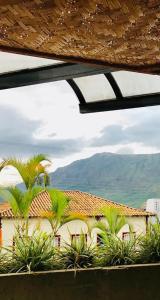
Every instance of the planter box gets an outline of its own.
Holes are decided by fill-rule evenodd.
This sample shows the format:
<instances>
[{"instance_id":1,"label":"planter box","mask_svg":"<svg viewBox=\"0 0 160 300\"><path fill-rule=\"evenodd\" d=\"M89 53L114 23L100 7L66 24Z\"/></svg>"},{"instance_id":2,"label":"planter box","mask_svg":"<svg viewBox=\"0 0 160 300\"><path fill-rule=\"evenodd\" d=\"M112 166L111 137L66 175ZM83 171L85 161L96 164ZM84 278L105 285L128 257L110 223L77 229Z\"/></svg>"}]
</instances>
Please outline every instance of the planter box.
<instances>
[{"instance_id":1,"label":"planter box","mask_svg":"<svg viewBox=\"0 0 160 300\"><path fill-rule=\"evenodd\" d=\"M0 299L5 300L160 300L160 264L152 264L148 265L139 265L92 269L73 271L75 270L63 271L58 271L44 272L16 274L0 275Z\"/></svg>"}]
</instances>

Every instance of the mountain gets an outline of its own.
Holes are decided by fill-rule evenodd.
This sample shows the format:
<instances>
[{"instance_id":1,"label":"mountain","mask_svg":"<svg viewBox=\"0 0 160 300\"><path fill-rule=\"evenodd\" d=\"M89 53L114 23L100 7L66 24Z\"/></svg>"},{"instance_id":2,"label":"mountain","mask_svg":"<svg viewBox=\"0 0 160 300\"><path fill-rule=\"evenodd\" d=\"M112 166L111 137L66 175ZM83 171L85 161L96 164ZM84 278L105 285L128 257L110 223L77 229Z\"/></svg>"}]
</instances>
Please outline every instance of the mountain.
<instances>
[{"instance_id":1,"label":"mountain","mask_svg":"<svg viewBox=\"0 0 160 300\"><path fill-rule=\"evenodd\" d=\"M51 185L57 188L64 189L71 189L85 191L119 202L136 207L141 207L148 198L160 198L160 154L129 155L106 153L100 153L102 154L97 154L89 158L76 161L67 166L57 169L55 172L51 173Z\"/></svg>"}]
</instances>

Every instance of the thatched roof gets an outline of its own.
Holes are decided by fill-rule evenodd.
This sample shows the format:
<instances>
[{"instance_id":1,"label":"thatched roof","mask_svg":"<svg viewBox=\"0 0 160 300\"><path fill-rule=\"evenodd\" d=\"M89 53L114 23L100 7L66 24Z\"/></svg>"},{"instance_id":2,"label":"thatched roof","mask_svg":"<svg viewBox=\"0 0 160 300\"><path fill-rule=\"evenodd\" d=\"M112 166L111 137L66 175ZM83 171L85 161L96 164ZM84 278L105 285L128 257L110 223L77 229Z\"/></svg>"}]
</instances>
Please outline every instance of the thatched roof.
<instances>
[{"instance_id":1,"label":"thatched roof","mask_svg":"<svg viewBox=\"0 0 160 300\"><path fill-rule=\"evenodd\" d=\"M59 59L91 63L103 64L107 66L112 66L117 69L119 68L159 74L160 70L160 0L22 0L0 0L0 49L20 53L32 54L46 57L50 57Z\"/></svg>"}]
</instances>

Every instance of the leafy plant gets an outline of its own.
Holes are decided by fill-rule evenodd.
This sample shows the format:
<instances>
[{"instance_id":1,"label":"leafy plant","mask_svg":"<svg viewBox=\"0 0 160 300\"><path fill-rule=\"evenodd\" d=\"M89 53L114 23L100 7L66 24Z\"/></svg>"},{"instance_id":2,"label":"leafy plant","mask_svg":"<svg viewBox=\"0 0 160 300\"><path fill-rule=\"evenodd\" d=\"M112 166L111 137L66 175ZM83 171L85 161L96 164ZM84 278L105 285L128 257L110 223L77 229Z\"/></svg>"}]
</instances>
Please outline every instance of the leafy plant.
<instances>
[{"instance_id":1,"label":"leafy plant","mask_svg":"<svg viewBox=\"0 0 160 300\"><path fill-rule=\"evenodd\" d=\"M52 236L49 235L43 232L42 232L35 230L32 234L32 236L25 235L19 230L14 238L14 248L12 249L8 249L8 250L12 255L12 263L10 272L27 272L36 271L49 270L54 268L55 266L55 257L56 255L55 250L53 246L53 240Z\"/></svg>"},{"instance_id":2,"label":"leafy plant","mask_svg":"<svg viewBox=\"0 0 160 300\"><path fill-rule=\"evenodd\" d=\"M17 217L24 218L24 219L28 218L30 206L35 197L43 190L41 187L33 187L33 188L23 192L19 188L15 187L9 187L5 189L0 189L0 195L4 200L5 201L7 200L9 203L12 209L14 216Z\"/></svg>"},{"instance_id":3,"label":"leafy plant","mask_svg":"<svg viewBox=\"0 0 160 300\"><path fill-rule=\"evenodd\" d=\"M0 251L0 273L8 273L10 270L11 258L8 254L7 252L3 252L1 248Z\"/></svg>"},{"instance_id":4,"label":"leafy plant","mask_svg":"<svg viewBox=\"0 0 160 300\"><path fill-rule=\"evenodd\" d=\"M106 243L106 240L111 236L116 236L125 224L127 224L125 217L121 214L121 211L113 207L108 207L110 208L103 208L102 211L104 218L103 220L96 222L97 223L93 226L98 229L99 229L99 236L101 237L102 243Z\"/></svg>"},{"instance_id":5,"label":"leafy plant","mask_svg":"<svg viewBox=\"0 0 160 300\"><path fill-rule=\"evenodd\" d=\"M0 165L0 171L4 169L5 167L10 166L16 168L22 178L25 185L26 189L31 189L35 184L47 186L49 183L49 176L47 170L48 164L43 166L42 162L46 161L50 162L48 158L48 157L43 154L39 154L32 157L26 162L24 162L15 158L8 158L4 159Z\"/></svg>"},{"instance_id":6,"label":"leafy plant","mask_svg":"<svg viewBox=\"0 0 160 300\"><path fill-rule=\"evenodd\" d=\"M52 228L53 235L55 236L60 228L60 227L69 222L73 220L78 220L76 219L83 220L84 222L85 218L82 215L78 214L69 214L67 210L68 210L70 201L69 197L66 197L64 193L58 190L52 189L47 189L47 191L49 194L51 202L51 206L50 210L46 212L42 212L42 216L47 218Z\"/></svg>"},{"instance_id":7,"label":"leafy plant","mask_svg":"<svg viewBox=\"0 0 160 300\"><path fill-rule=\"evenodd\" d=\"M103 266L109 266L124 265L133 264L136 262L137 258L137 245L138 241L136 238L132 238L128 241L122 240L116 236L111 236L104 245L99 248L99 252L98 263Z\"/></svg>"},{"instance_id":8,"label":"leafy plant","mask_svg":"<svg viewBox=\"0 0 160 300\"><path fill-rule=\"evenodd\" d=\"M87 268L92 267L94 266L95 254L95 247L94 249L91 245L87 245L87 243L86 238L84 234L81 234L78 240L75 239L71 240L71 244L67 244L63 250L60 253L61 260L64 266L64 268L70 269Z\"/></svg>"},{"instance_id":9,"label":"leafy plant","mask_svg":"<svg viewBox=\"0 0 160 300\"><path fill-rule=\"evenodd\" d=\"M151 263L160 262L160 224L158 218L155 224L150 223L148 226L148 228L147 232L145 236L141 238L140 245L140 251L139 258L139 262L144 263Z\"/></svg>"}]
</instances>

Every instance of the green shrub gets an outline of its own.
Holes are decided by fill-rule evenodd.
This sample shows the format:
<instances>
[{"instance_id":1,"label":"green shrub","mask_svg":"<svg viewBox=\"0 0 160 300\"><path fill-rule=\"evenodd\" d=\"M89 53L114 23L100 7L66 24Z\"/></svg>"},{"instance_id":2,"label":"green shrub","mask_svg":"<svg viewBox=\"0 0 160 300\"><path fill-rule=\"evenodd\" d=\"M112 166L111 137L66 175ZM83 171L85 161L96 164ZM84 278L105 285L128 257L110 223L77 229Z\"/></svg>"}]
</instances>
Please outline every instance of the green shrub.
<instances>
[{"instance_id":1,"label":"green shrub","mask_svg":"<svg viewBox=\"0 0 160 300\"><path fill-rule=\"evenodd\" d=\"M1 248L0 250L0 271L1 275L3 273L8 273L10 270L11 261L11 257L9 255L6 251L4 252Z\"/></svg>"},{"instance_id":2,"label":"green shrub","mask_svg":"<svg viewBox=\"0 0 160 300\"><path fill-rule=\"evenodd\" d=\"M86 238L84 234L81 234L79 240L74 240L74 238L71 242L71 244L67 244L63 250L61 251L60 252L60 257L64 268L69 269L87 268L95 266L94 265L95 255L95 247L94 249L91 245L87 245L87 243Z\"/></svg>"},{"instance_id":3,"label":"green shrub","mask_svg":"<svg viewBox=\"0 0 160 300\"><path fill-rule=\"evenodd\" d=\"M144 263L153 263L160 262L160 224L157 218L157 222L154 224L149 224L147 234L143 237L142 238L140 243L140 247L139 262Z\"/></svg>"},{"instance_id":4,"label":"green shrub","mask_svg":"<svg viewBox=\"0 0 160 300\"><path fill-rule=\"evenodd\" d=\"M56 255L55 250L53 246L53 240L52 236L49 235L43 232L42 232L35 230L32 235L31 237L27 235L22 235L19 233L17 233L14 239L14 249L8 249L12 256L12 262L10 268L10 272L20 272L50 270L55 268L56 266L55 261L55 257Z\"/></svg>"},{"instance_id":5,"label":"green shrub","mask_svg":"<svg viewBox=\"0 0 160 300\"><path fill-rule=\"evenodd\" d=\"M105 244L99 247L99 250L97 260L97 264L101 265L102 266L109 266L126 265L133 264L136 262L137 258L137 240L134 238L128 241L122 240L116 236L110 236L110 237Z\"/></svg>"}]
</instances>

